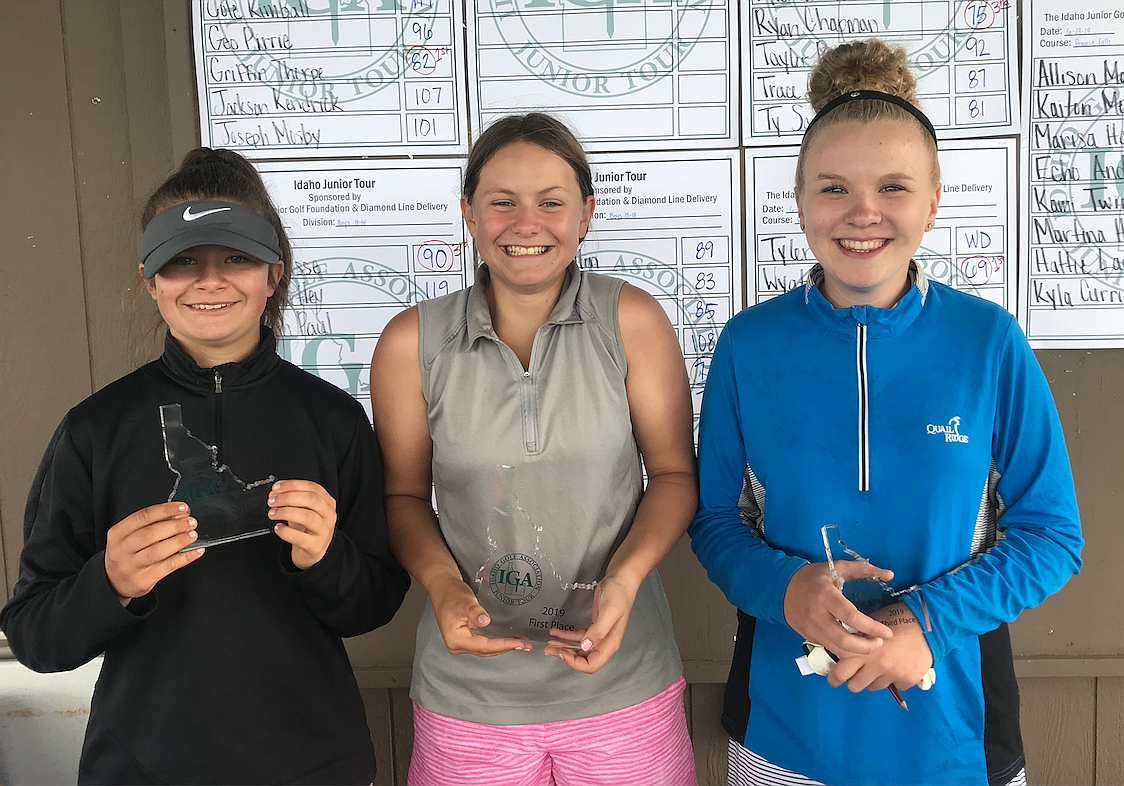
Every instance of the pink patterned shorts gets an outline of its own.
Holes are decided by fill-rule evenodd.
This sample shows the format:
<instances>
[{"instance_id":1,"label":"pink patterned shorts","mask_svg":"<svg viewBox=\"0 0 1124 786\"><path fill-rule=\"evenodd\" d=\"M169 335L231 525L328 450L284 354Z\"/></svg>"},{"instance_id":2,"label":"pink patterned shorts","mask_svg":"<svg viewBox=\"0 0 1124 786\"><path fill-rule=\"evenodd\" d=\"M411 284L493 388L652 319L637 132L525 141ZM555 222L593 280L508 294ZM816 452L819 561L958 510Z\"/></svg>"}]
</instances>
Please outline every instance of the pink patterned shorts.
<instances>
[{"instance_id":1,"label":"pink patterned shorts","mask_svg":"<svg viewBox=\"0 0 1124 786\"><path fill-rule=\"evenodd\" d=\"M524 786L619 786L624 783L639 786L693 786L697 784L691 742L688 735L683 704L685 680L681 677L661 693L632 707L587 718L524 725L502 726L459 720L433 713L414 703L414 743L408 779L409 786L510 786L515 783Z\"/></svg>"}]
</instances>

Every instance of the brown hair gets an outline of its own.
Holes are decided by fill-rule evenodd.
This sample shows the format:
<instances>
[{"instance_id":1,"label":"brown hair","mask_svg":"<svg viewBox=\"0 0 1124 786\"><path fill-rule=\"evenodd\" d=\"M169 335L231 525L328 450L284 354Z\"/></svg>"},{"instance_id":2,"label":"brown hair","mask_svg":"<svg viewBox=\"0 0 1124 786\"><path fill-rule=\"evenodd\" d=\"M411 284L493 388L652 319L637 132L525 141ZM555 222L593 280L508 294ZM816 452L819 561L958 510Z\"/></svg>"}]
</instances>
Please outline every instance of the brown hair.
<instances>
[{"instance_id":1,"label":"brown hair","mask_svg":"<svg viewBox=\"0 0 1124 786\"><path fill-rule=\"evenodd\" d=\"M471 146L465 166L462 194L471 203L484 165L501 150L509 145L523 141L536 145L559 156L573 169L583 200L594 195L591 170L585 151L569 127L553 116L538 112L532 112L527 114L506 116L492 123Z\"/></svg>"},{"instance_id":2,"label":"brown hair","mask_svg":"<svg viewBox=\"0 0 1124 786\"><path fill-rule=\"evenodd\" d=\"M807 99L818 113L832 99L855 90L875 90L902 98L920 109L916 93L916 80L911 72L904 47L891 47L878 38L838 45L821 53L809 77ZM888 120L921 125L906 110L887 101L873 99L852 101L834 109L808 130L802 141L796 169L795 186L798 191L803 184L805 154L811 143L825 128L849 122L866 123ZM934 184L941 179L936 143L922 126L922 137L932 156L932 176Z\"/></svg>"},{"instance_id":3,"label":"brown hair","mask_svg":"<svg viewBox=\"0 0 1124 786\"><path fill-rule=\"evenodd\" d=\"M284 268L273 295L268 298L260 321L278 334L282 326L282 312L289 304L288 294L291 278L293 256L291 246L279 214L269 195L261 176L249 161L232 150L200 147L188 152L180 165L154 192L146 202L141 215L142 230L164 209L183 202L201 199L212 199L236 203L251 209L263 216L276 229Z\"/></svg>"}]
</instances>

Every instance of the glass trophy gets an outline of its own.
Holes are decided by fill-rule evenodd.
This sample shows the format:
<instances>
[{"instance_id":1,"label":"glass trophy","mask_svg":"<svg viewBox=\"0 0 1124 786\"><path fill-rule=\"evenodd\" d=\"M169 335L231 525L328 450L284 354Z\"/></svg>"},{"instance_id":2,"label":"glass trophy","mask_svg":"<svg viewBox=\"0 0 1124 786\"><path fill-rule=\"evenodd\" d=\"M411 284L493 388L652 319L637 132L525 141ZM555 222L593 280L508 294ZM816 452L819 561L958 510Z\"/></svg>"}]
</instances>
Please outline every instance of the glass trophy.
<instances>
[{"instance_id":1,"label":"glass trophy","mask_svg":"<svg viewBox=\"0 0 1124 786\"><path fill-rule=\"evenodd\" d=\"M821 534L831 575L836 585L847 599L862 613L869 614L895 602L907 590L896 590L885 582L877 578L852 579L845 581L836 571L836 562L850 560L871 564L869 560L847 546L840 536L838 525L830 524L821 527Z\"/></svg>"},{"instance_id":2,"label":"glass trophy","mask_svg":"<svg viewBox=\"0 0 1124 786\"><path fill-rule=\"evenodd\" d=\"M169 468L177 477L167 501L183 501L189 506L190 513L197 521L197 540L180 551L187 551L270 533L276 522L268 518L268 496L276 478L272 476L250 483L243 482L225 465L217 462L218 449L196 438L183 424L181 406L177 404L160 406L160 411L166 459Z\"/></svg>"},{"instance_id":3,"label":"glass trophy","mask_svg":"<svg viewBox=\"0 0 1124 786\"><path fill-rule=\"evenodd\" d=\"M871 564L869 560L847 545L841 538L838 525L832 524L821 527L821 534L830 571L835 584L846 598L863 614L870 615L898 601L899 597L914 588L898 590L876 577L844 580L835 569L838 562L850 560ZM928 690L935 684L936 672L930 667L917 684L922 690ZM811 659L815 649L820 648L833 662L839 659L820 645L805 641L804 646L805 656ZM887 689L901 708L909 709L897 687L891 683ZM857 633L851 626L843 625L851 633ZM831 662L823 663L822 668L830 668ZM827 673L812 666L813 670L821 674ZM926 626L930 629L926 615ZM891 626L895 622L885 622Z\"/></svg>"},{"instance_id":4,"label":"glass trophy","mask_svg":"<svg viewBox=\"0 0 1124 786\"><path fill-rule=\"evenodd\" d=\"M556 565L566 564L562 557L565 544L544 531L544 527L536 523L524 508L513 485L515 476L513 467L501 466L496 471L490 520L487 525L489 555L474 576L474 589L478 600L492 621L481 631L490 638L516 637L534 641L578 645L551 637L551 627L571 631L587 629L592 621L593 600L597 576L562 575Z\"/></svg>"}]
</instances>

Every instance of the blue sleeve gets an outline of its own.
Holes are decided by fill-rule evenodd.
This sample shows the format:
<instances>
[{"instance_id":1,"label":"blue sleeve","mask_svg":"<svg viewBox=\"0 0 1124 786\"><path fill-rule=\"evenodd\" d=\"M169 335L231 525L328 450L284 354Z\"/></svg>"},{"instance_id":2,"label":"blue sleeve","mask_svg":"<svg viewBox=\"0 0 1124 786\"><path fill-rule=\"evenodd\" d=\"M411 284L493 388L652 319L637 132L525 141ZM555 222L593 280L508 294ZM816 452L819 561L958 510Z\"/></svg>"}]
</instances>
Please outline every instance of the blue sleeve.
<instances>
[{"instance_id":1,"label":"blue sleeve","mask_svg":"<svg viewBox=\"0 0 1124 786\"><path fill-rule=\"evenodd\" d=\"M705 387L700 420L699 455L700 502L698 511L688 531L694 551L713 582L722 590L729 601L746 613L775 624L786 624L783 612L784 595L791 576L807 562L802 558L790 556L768 544L742 519L739 503L747 470L746 429L753 424L742 423L739 379L736 373L734 331L728 323L716 346Z\"/></svg>"},{"instance_id":2,"label":"blue sleeve","mask_svg":"<svg viewBox=\"0 0 1124 786\"><path fill-rule=\"evenodd\" d=\"M921 620L926 610L933 630L925 633L936 663L966 640L994 629L1001 623L1013 621L1023 610L1040 604L1080 569L1083 542L1071 469L1057 411L1046 379L1018 325L1012 320L1005 338L998 373L997 413L992 438L992 456L1000 476L998 487L1001 506L999 542L975 559L904 596L905 602Z\"/></svg>"}]
</instances>

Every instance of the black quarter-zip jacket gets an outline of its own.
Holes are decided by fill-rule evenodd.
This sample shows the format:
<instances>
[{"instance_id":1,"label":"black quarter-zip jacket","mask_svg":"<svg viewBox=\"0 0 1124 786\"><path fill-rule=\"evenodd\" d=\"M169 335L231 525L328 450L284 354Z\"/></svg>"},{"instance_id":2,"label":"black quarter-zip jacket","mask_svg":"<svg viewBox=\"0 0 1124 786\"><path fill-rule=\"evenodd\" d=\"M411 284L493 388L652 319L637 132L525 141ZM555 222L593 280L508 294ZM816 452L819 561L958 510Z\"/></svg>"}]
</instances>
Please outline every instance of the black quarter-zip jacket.
<instances>
[{"instance_id":1,"label":"black quarter-zip jacket","mask_svg":"<svg viewBox=\"0 0 1124 786\"><path fill-rule=\"evenodd\" d=\"M260 347L245 361L203 370L169 335L163 356L99 391L70 411L56 430L35 477L25 514L25 543L13 597L0 614L0 623L18 659L36 671L73 670L104 651L104 663L93 697L79 773L79 783L370 783L376 770L362 699L341 639L372 630L392 619L409 585L409 577L390 554L385 527L381 459L374 433L361 406L340 390L277 357L273 334L263 328ZM240 479L308 479L320 483L337 502L337 528L324 559L304 572L292 566L288 545L271 533L209 548L199 559L161 580L153 591L122 608L108 581L103 561L108 529L135 511L167 500L177 479L165 454L160 407L179 403L184 427L196 438L217 449L217 459Z\"/></svg>"}]
</instances>

